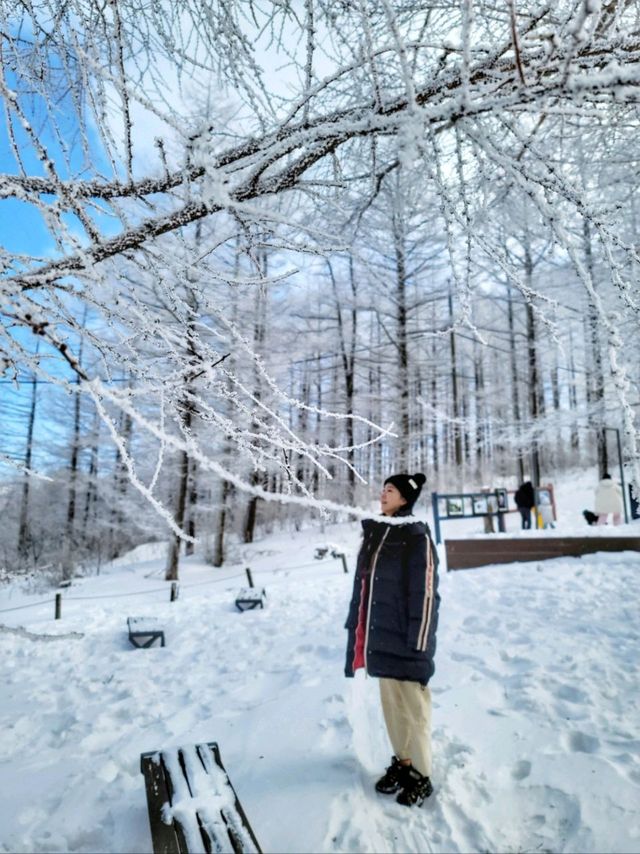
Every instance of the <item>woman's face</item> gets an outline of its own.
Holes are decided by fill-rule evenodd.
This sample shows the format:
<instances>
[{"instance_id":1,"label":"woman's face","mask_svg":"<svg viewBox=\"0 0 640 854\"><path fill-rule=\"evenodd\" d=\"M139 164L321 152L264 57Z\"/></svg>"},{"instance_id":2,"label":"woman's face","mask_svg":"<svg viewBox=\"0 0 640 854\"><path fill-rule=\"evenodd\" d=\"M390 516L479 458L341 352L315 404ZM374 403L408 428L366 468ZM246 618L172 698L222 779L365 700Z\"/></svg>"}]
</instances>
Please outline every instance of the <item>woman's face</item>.
<instances>
[{"instance_id":1,"label":"woman's face","mask_svg":"<svg viewBox=\"0 0 640 854\"><path fill-rule=\"evenodd\" d=\"M382 514L391 516L407 503L397 488L391 484L385 484L381 493L380 500L381 510Z\"/></svg>"}]
</instances>

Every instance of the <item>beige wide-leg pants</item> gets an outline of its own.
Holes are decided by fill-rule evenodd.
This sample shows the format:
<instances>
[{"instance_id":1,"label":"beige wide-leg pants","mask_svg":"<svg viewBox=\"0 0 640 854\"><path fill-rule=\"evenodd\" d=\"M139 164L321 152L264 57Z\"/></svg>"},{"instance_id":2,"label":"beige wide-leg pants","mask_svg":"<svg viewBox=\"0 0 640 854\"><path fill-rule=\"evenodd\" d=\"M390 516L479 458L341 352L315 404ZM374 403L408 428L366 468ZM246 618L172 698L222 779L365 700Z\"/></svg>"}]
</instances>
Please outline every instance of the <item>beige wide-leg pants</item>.
<instances>
[{"instance_id":1,"label":"beige wide-leg pants","mask_svg":"<svg viewBox=\"0 0 640 854\"><path fill-rule=\"evenodd\" d=\"M383 713L390 741L395 755L399 760L410 759L414 767L424 776L431 776L431 695L428 687L415 682L380 678L379 683Z\"/></svg>"}]
</instances>

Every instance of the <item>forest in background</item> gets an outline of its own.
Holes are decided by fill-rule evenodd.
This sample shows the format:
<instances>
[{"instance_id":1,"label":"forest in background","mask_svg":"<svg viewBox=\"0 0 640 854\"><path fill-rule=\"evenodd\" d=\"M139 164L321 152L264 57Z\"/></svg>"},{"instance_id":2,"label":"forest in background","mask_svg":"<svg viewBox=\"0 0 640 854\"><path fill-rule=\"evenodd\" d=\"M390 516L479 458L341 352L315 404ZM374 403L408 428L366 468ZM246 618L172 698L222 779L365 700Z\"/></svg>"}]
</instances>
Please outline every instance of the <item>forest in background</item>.
<instances>
[{"instance_id":1,"label":"forest in background","mask_svg":"<svg viewBox=\"0 0 640 854\"><path fill-rule=\"evenodd\" d=\"M175 9L124 2L98 9L78 3L3 4L0 32L4 65L0 206L33 229L33 247L8 235L0 257L0 327L2 454L0 565L9 574L40 566L65 577L151 539L171 539L166 574L177 578L179 546L201 540L211 563L219 567L233 538L249 543L262 532L366 507L391 470L424 471L433 490L551 479L569 468L593 466L616 473L615 432L621 430L626 463L637 468L638 350L637 146L640 33L634 3L487 4L483 3L251 3L177 3Z\"/></svg>"}]
</instances>

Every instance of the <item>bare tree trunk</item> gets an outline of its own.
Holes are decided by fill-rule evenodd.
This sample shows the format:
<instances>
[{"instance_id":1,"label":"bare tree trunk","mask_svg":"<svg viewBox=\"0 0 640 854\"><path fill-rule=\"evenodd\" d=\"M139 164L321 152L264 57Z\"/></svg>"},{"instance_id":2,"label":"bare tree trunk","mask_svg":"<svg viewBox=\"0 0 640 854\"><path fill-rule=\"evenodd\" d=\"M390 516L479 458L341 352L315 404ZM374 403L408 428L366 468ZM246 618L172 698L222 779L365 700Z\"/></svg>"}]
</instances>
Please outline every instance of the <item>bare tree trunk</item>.
<instances>
[{"instance_id":1,"label":"bare tree trunk","mask_svg":"<svg viewBox=\"0 0 640 854\"><path fill-rule=\"evenodd\" d=\"M249 500L247 507L243 532L243 539L244 543L252 543L254 538L256 518L257 514L257 506L258 496L252 496ZM253 472L250 481L252 485L259 485L260 480L256 473Z\"/></svg>"},{"instance_id":2,"label":"bare tree trunk","mask_svg":"<svg viewBox=\"0 0 640 854\"><path fill-rule=\"evenodd\" d=\"M461 400L462 418L465 425L470 424L470 405L467 382L463 382ZM461 432L463 451L463 457L465 461L465 468L468 469L469 467L471 455L469 429L466 426Z\"/></svg>"},{"instance_id":3,"label":"bare tree trunk","mask_svg":"<svg viewBox=\"0 0 640 854\"><path fill-rule=\"evenodd\" d=\"M461 413L460 408L458 384L457 356L456 351L456 338L453 329L450 334L451 385L452 392L453 420L452 426L454 453L454 462L461 478L463 477L462 467L463 463L462 441L460 419ZM449 284L448 302L449 316L449 323L453 325L453 296L450 281Z\"/></svg>"},{"instance_id":4,"label":"bare tree trunk","mask_svg":"<svg viewBox=\"0 0 640 854\"><path fill-rule=\"evenodd\" d=\"M552 405L555 417L559 416L561 408L561 395L559 377L558 350L556 350L554 356L554 362L550 370L551 396ZM559 428L556 432L554 447L554 455L556 462L556 466L565 463L565 442L564 429Z\"/></svg>"},{"instance_id":5,"label":"bare tree trunk","mask_svg":"<svg viewBox=\"0 0 640 854\"><path fill-rule=\"evenodd\" d=\"M260 353L263 348L266 332L266 292L259 286L256 291L254 329L253 341L254 352ZM243 528L243 542L248 543L253 542L257 515L257 507L258 497L254 495L248 500ZM261 380L256 368L254 376L254 395L257 400L261 400L262 394ZM263 480L263 474L253 469L248 480L252 486L259 486ZM268 261L266 253L262 251L259 262L262 274L266 277L268 273ZM252 432L259 429L257 424L252 424Z\"/></svg>"},{"instance_id":6,"label":"bare tree trunk","mask_svg":"<svg viewBox=\"0 0 640 854\"><path fill-rule=\"evenodd\" d=\"M18 538L18 555L21 561L26 561L28 557L31 541L28 510L29 506L30 480L30 473L33 449L33 437L37 400L37 379L34 373L31 383L31 395L24 462L26 470L23 479ZM38 338L34 354L36 358L39 352L40 341Z\"/></svg>"},{"instance_id":7,"label":"bare tree trunk","mask_svg":"<svg viewBox=\"0 0 640 854\"><path fill-rule=\"evenodd\" d=\"M316 374L317 378L316 385L316 399L315 404L318 410L322 408L324 402L323 399L321 375L321 366L320 353L317 354L317 365ZM319 487L319 475L317 467L313 465L311 476L311 488L313 493L316 494ZM315 416L316 421L315 426L315 434L319 440L322 436L322 429L323 425L321 413L317 412ZM335 475L335 465L329 465L328 470ZM337 426L334 419L334 427Z\"/></svg>"},{"instance_id":8,"label":"bare tree trunk","mask_svg":"<svg viewBox=\"0 0 640 854\"><path fill-rule=\"evenodd\" d=\"M486 460L487 446L486 424L487 416L485 406L483 352L478 346L477 341L474 340L473 346L474 352L474 385L476 408L476 438L475 442L476 450L476 458L479 462L476 469L479 475L484 469L484 464Z\"/></svg>"},{"instance_id":9,"label":"bare tree trunk","mask_svg":"<svg viewBox=\"0 0 640 854\"><path fill-rule=\"evenodd\" d=\"M411 438L409 406L409 361L407 337L407 275L403 226L400 216L396 215L393 221L394 244L396 264L396 344L398 352L398 381L400 412L399 436L399 451L398 468L403 471L407 469L409 462L409 449Z\"/></svg>"},{"instance_id":10,"label":"bare tree trunk","mask_svg":"<svg viewBox=\"0 0 640 854\"><path fill-rule=\"evenodd\" d=\"M303 368L302 385L300 393L300 399L305 406L309 406L310 402L310 383L308 373L308 363L305 363ZM306 408L298 411L298 419L297 426L299 431L304 435L308 431L309 423L309 412ZM297 454L297 462L295 475L297 479L303 481L305 477L305 466L306 460L302 454Z\"/></svg>"},{"instance_id":11,"label":"bare tree trunk","mask_svg":"<svg viewBox=\"0 0 640 854\"><path fill-rule=\"evenodd\" d=\"M181 530L185 530L187 500L189 487L189 479L191 464L187 449L180 451L179 460L179 477L177 501L174 519L176 524ZM190 291L188 295L189 306L192 310L188 317L186 332L188 363L192 368L199 363L199 355L195 346L195 332L194 328L196 307L196 301L195 294ZM171 537L165 575L165 580L178 580L180 547L182 542L182 537L175 532ZM187 390L182 402L181 421L182 433L188 437L192 428L194 410L190 385L191 379L188 375L185 379Z\"/></svg>"},{"instance_id":12,"label":"bare tree trunk","mask_svg":"<svg viewBox=\"0 0 640 854\"><path fill-rule=\"evenodd\" d=\"M355 352L357 328L357 307L356 303L357 293L353 257L349 257L349 278L352 302L350 314L351 327L350 332L350 338L348 342L345 326L341 301L334 272L330 261L327 262L334 295L345 392L345 411L349 414L353 413L355 386ZM346 443L350 449L347 453L348 461L353 468L355 463L353 447L354 443L354 421L350 417L345 421ZM355 472L349 467L347 474L348 481L347 498L347 503L352 504L355 500Z\"/></svg>"},{"instance_id":13,"label":"bare tree trunk","mask_svg":"<svg viewBox=\"0 0 640 854\"><path fill-rule=\"evenodd\" d=\"M83 515L81 533L83 540L87 537L88 526L92 507L95 507L97 499L99 455L100 418L96 410L94 418L93 439L91 450Z\"/></svg>"},{"instance_id":14,"label":"bare tree trunk","mask_svg":"<svg viewBox=\"0 0 640 854\"><path fill-rule=\"evenodd\" d=\"M530 414L532 422L533 432L531 451L531 478L534 485L539 487L541 472L539 440L536 432L537 426L536 422L541 412L541 403L539 391L539 370L537 352L535 317L531 303L527 300L526 305L528 371ZM525 248L525 278L527 287L531 288L533 266L528 244Z\"/></svg>"},{"instance_id":15,"label":"bare tree trunk","mask_svg":"<svg viewBox=\"0 0 640 854\"><path fill-rule=\"evenodd\" d=\"M190 465L188 495L188 503L187 524L186 529L189 536L195 539L196 533L196 527L195 518L198 494L197 481L197 464L195 460L190 460ZM185 554L190 555L194 554L195 546L195 542L191 541L187 541L185 545Z\"/></svg>"},{"instance_id":16,"label":"bare tree trunk","mask_svg":"<svg viewBox=\"0 0 640 854\"><path fill-rule=\"evenodd\" d=\"M187 450L180 451L178 498L174 518L177 525L182 528L184 523L189 472L189 458ZM179 572L179 556L182 539L178 534L172 534L169 550L165 575L165 580L178 580ZM190 426L191 418L191 413L185 413L185 426Z\"/></svg>"},{"instance_id":17,"label":"bare tree trunk","mask_svg":"<svg viewBox=\"0 0 640 854\"><path fill-rule=\"evenodd\" d=\"M426 467L427 453L427 439L425 427L424 407L416 407L414 419L415 421L414 427L417 437L417 442L416 455L411 464L411 468L415 471L425 471ZM418 364L416 372L415 392L414 399L419 400L423 399L425 384Z\"/></svg>"},{"instance_id":18,"label":"bare tree trunk","mask_svg":"<svg viewBox=\"0 0 640 854\"><path fill-rule=\"evenodd\" d=\"M508 321L510 342L511 395L512 403L512 415L517 433L517 456L518 482L522 483L525 477L523 453L520 436L521 426L521 418L519 394L519 388L517 364L517 350L515 334L512 291L511 286L508 282L507 287Z\"/></svg>"},{"instance_id":19,"label":"bare tree trunk","mask_svg":"<svg viewBox=\"0 0 640 854\"><path fill-rule=\"evenodd\" d=\"M435 473L439 472L439 449L438 420L435 414L437 410L439 400L437 378L438 380L437 365L438 365L437 338L434 336L432 340L431 351L432 361L431 372L431 405L434 413L431 417L432 421L431 444L432 448L432 462ZM436 303L434 300L433 305L433 320L432 324L434 331L437 327L436 308Z\"/></svg>"},{"instance_id":20,"label":"bare tree trunk","mask_svg":"<svg viewBox=\"0 0 640 854\"><path fill-rule=\"evenodd\" d=\"M75 535L76 495L78 461L80 450L81 406L81 399L79 391L80 379L79 374L76 379L76 391L74 398L73 428L69 469L69 484L62 564L62 575L65 580L72 576L76 549ZM82 367L83 349L83 338L81 337L79 347L78 364ZM87 307L85 306L81 321L81 327L84 331L87 314Z\"/></svg>"},{"instance_id":21,"label":"bare tree trunk","mask_svg":"<svg viewBox=\"0 0 640 854\"><path fill-rule=\"evenodd\" d=\"M569 399L569 405L572 412L576 413L578 408L576 370L574 358L573 345L573 333L570 329L569 346L570 362L569 366L570 372ZM571 446L572 450L577 451L579 460L580 443L578 426L576 418L574 415L571 430Z\"/></svg>"},{"instance_id":22,"label":"bare tree trunk","mask_svg":"<svg viewBox=\"0 0 640 854\"><path fill-rule=\"evenodd\" d=\"M110 517L109 543L107 553L109 560L116 558L121 552L120 545L117 541L117 534L124 521L124 516L121 508L128 485L128 474L119 449L117 449L115 457L114 480L112 502L112 508ZM120 420L119 433L126 447L130 444L133 426L132 417L127 413L123 413Z\"/></svg>"},{"instance_id":23,"label":"bare tree trunk","mask_svg":"<svg viewBox=\"0 0 640 854\"><path fill-rule=\"evenodd\" d=\"M438 421L434 414L432 418L431 443L432 457L432 463L434 472L438 472L440 467L439 448ZM434 410L438 408L438 395L437 374L434 366L432 370L431 387L431 404ZM434 338L433 347L435 353L435 340Z\"/></svg>"},{"instance_id":24,"label":"bare tree trunk","mask_svg":"<svg viewBox=\"0 0 640 854\"><path fill-rule=\"evenodd\" d=\"M226 521L227 517L227 498L230 490L228 481L224 480L221 483L221 496L220 500L221 506L220 512L218 513L214 538L212 561L213 566L218 567L222 566L224 562L225 551L224 546Z\"/></svg>"},{"instance_id":25,"label":"bare tree trunk","mask_svg":"<svg viewBox=\"0 0 640 854\"><path fill-rule=\"evenodd\" d=\"M223 565L225 557L225 537L229 519L228 504L229 499L233 492L233 485L226 480L222 480L219 487L220 491L220 506L216 517L213 548L210 558L213 566L218 567ZM238 323L238 304L235 289L231 291L231 318L234 325ZM232 454L232 448L230 440L226 437L223 444L222 456L226 464ZM235 279L239 276L240 260L240 254L236 245L233 274ZM231 363L231 374L235 373L235 357L232 352L230 359ZM228 376L226 382L230 397L232 393L232 383ZM293 406L290 410L290 419L293 412ZM296 397L292 390L291 396ZM290 421L290 427L294 425Z\"/></svg>"},{"instance_id":26,"label":"bare tree trunk","mask_svg":"<svg viewBox=\"0 0 640 854\"><path fill-rule=\"evenodd\" d=\"M592 369L589 373L590 381L589 402L594 408L593 416L596 432L597 458L600 478L608 471L608 452L606 440L605 421L605 397L604 393L605 385L601 344L600 340L598 314L593 301L589 297L587 309L587 323ZM590 226L588 220L583 218L583 236L586 267L594 289L596 285Z\"/></svg>"},{"instance_id":27,"label":"bare tree trunk","mask_svg":"<svg viewBox=\"0 0 640 854\"><path fill-rule=\"evenodd\" d=\"M76 486L79 450L80 422L81 407L80 394L76 393L74 401L74 414L71 455L69 466L69 491L68 495L62 570L63 578L68 579L73 575L73 568L72 564L75 558L75 545L74 526L76 506Z\"/></svg>"}]
</instances>

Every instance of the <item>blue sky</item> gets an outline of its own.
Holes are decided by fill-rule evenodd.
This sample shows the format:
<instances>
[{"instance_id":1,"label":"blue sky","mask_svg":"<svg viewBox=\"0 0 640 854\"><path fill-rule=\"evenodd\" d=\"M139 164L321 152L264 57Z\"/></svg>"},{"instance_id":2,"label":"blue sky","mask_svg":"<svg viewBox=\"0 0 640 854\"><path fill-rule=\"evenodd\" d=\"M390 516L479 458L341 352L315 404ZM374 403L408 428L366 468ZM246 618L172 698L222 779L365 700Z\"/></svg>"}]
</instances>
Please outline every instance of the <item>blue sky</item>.
<instances>
[{"instance_id":1,"label":"blue sky","mask_svg":"<svg viewBox=\"0 0 640 854\"><path fill-rule=\"evenodd\" d=\"M27 202L13 199L0 199L0 245L10 255L23 255L38 257L56 254L56 246L39 211ZM31 397L30 373L21 372L19 385L15 385L7 374L0 378L0 451L20 460L25 452L27 422L25 416ZM64 442L65 427L52 417L52 396L63 399L54 387L43 383L39 388L39 395L34 442L34 466L46 466L51 459L52 444ZM31 108L29 117L34 127L42 127L40 139L61 172L65 175L66 165L61 148L43 120L42 105L36 97L26 102ZM14 136L24 168L29 175L44 176L44 170L25 131L15 122ZM0 113L0 173L5 174L20 174L20 168L9 137L5 114ZM74 137L74 115L64 98L58 105L61 120L68 131L69 139ZM11 333L29 352L35 350L36 338L30 330L11 328ZM84 164L82 151L77 147L71 151L71 168L81 170ZM15 476L15 470L11 467L0 463L0 477ZM63 364L50 362L53 372L61 376L68 372ZM98 158L100 148L93 139L92 144Z\"/></svg>"}]
</instances>

